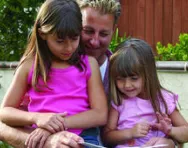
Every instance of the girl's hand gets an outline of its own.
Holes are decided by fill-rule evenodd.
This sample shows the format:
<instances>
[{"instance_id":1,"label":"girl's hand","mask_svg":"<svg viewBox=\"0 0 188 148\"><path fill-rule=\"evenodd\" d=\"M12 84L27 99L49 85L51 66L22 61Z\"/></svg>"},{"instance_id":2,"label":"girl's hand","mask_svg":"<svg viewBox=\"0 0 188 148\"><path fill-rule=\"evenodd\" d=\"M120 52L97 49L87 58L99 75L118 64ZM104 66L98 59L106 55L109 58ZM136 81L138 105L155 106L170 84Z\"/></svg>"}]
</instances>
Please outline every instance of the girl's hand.
<instances>
[{"instance_id":1,"label":"girl's hand","mask_svg":"<svg viewBox=\"0 0 188 148\"><path fill-rule=\"evenodd\" d=\"M30 134L25 143L25 145L29 148L37 148L35 147L39 148L42 148L44 145L46 140L51 134L50 132L46 130L41 128L38 128L36 129Z\"/></svg>"},{"instance_id":2,"label":"girl's hand","mask_svg":"<svg viewBox=\"0 0 188 148\"><path fill-rule=\"evenodd\" d=\"M153 129L157 129L163 132L167 135L168 135L172 128L172 126L171 119L169 118L167 114L160 114L158 111L156 114L159 121L159 123L156 123L152 124L152 127Z\"/></svg>"},{"instance_id":3,"label":"girl's hand","mask_svg":"<svg viewBox=\"0 0 188 148\"><path fill-rule=\"evenodd\" d=\"M43 128L47 130L52 133L54 133L65 130L65 121L64 117L65 117L67 113L57 113L59 114L51 113L40 113L38 114L37 114L36 118L36 122L34 123L36 123L38 127Z\"/></svg>"},{"instance_id":4,"label":"girl's hand","mask_svg":"<svg viewBox=\"0 0 188 148\"><path fill-rule=\"evenodd\" d=\"M132 130L132 137L135 138L142 137L146 136L151 128L149 124L147 123L138 123L132 128L131 132Z\"/></svg>"}]
</instances>

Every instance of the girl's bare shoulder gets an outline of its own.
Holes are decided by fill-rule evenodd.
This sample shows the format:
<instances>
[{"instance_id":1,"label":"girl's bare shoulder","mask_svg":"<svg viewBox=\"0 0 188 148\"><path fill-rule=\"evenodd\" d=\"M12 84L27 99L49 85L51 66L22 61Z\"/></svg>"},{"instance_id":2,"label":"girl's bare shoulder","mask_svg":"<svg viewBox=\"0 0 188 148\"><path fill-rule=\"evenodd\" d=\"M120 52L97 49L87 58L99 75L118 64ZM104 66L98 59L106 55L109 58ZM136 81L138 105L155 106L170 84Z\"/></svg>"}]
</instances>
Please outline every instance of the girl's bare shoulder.
<instances>
[{"instance_id":1,"label":"girl's bare shoulder","mask_svg":"<svg viewBox=\"0 0 188 148\"><path fill-rule=\"evenodd\" d=\"M99 67L97 60L93 57L92 56L88 56L88 58L90 65L95 67Z\"/></svg>"},{"instance_id":2,"label":"girl's bare shoulder","mask_svg":"<svg viewBox=\"0 0 188 148\"><path fill-rule=\"evenodd\" d=\"M31 69L34 62L34 58L28 58L26 59L22 62L20 64L17 69L17 71L20 71L24 73L29 73L29 72Z\"/></svg>"}]
</instances>

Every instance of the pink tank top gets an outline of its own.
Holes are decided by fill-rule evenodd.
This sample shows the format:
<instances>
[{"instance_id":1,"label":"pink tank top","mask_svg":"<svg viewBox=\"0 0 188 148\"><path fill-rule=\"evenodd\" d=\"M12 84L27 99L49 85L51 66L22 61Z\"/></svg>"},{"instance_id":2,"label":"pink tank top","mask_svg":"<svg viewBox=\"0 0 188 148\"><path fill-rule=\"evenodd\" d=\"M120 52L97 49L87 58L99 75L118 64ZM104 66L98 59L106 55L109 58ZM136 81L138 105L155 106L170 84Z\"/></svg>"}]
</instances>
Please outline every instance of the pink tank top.
<instances>
[{"instance_id":1,"label":"pink tank top","mask_svg":"<svg viewBox=\"0 0 188 148\"><path fill-rule=\"evenodd\" d=\"M88 56L83 56L82 59L86 66L83 71L80 71L77 67L73 66L71 66L67 68L59 69L55 68L51 68L50 72L49 73L49 78L47 82L48 85L50 89L46 88L47 87L42 87L42 91L38 92L33 89L32 87L29 87L28 92L28 94L30 98L30 102L28 106L28 110L31 112L46 112L60 113L67 112L68 116L78 114L78 113L86 111L90 109L87 84L89 79L91 75L91 71L90 66L88 60ZM31 70L28 77L28 82L31 86L31 82L33 73L33 69L31 69ZM81 133L82 129L70 129L70 131L79 134ZM39 86L43 86L43 82L39 77Z\"/></svg>"}]
</instances>

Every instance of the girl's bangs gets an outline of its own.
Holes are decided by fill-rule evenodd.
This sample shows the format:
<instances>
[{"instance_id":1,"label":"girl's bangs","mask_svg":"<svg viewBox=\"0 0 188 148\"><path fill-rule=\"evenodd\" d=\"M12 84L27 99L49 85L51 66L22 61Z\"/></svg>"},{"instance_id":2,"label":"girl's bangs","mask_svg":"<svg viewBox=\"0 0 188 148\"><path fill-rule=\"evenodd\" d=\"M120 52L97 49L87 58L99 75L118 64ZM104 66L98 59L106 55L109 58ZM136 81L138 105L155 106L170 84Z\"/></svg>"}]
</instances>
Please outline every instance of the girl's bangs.
<instances>
[{"instance_id":1,"label":"girl's bangs","mask_svg":"<svg viewBox=\"0 0 188 148\"><path fill-rule=\"evenodd\" d=\"M71 19L71 17L68 21L65 17L65 19L62 19L56 28L57 28L54 33L56 34L58 38L63 39L65 39L67 37L72 38L76 36L79 36L81 33L81 29L82 29L80 25L77 24L79 23L74 20L76 19Z\"/></svg>"},{"instance_id":2,"label":"girl's bangs","mask_svg":"<svg viewBox=\"0 0 188 148\"><path fill-rule=\"evenodd\" d=\"M137 56L135 56L135 53L129 52L125 53L120 54L116 61L117 62L115 70L116 76L117 77L127 77L137 75L141 75L142 65L141 65Z\"/></svg>"}]
</instances>

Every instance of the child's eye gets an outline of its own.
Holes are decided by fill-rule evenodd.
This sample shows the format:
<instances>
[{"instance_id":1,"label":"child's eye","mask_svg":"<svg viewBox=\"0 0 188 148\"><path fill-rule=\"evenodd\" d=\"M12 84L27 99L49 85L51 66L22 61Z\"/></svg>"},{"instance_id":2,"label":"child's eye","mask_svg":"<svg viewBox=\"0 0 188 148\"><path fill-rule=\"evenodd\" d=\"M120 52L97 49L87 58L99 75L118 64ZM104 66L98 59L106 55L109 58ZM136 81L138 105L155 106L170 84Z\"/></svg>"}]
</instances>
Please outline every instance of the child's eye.
<instances>
[{"instance_id":1,"label":"child's eye","mask_svg":"<svg viewBox=\"0 0 188 148\"><path fill-rule=\"evenodd\" d=\"M63 43L65 41L63 40L58 40L55 42L59 43Z\"/></svg>"},{"instance_id":2,"label":"child's eye","mask_svg":"<svg viewBox=\"0 0 188 148\"><path fill-rule=\"evenodd\" d=\"M134 80L138 80L139 77L137 76L131 76L131 79Z\"/></svg>"},{"instance_id":3,"label":"child's eye","mask_svg":"<svg viewBox=\"0 0 188 148\"><path fill-rule=\"evenodd\" d=\"M79 38L79 36L75 36L70 39L74 40L78 40Z\"/></svg>"},{"instance_id":4,"label":"child's eye","mask_svg":"<svg viewBox=\"0 0 188 148\"><path fill-rule=\"evenodd\" d=\"M126 78L121 77L117 77L116 80L118 81L122 81Z\"/></svg>"}]
</instances>

